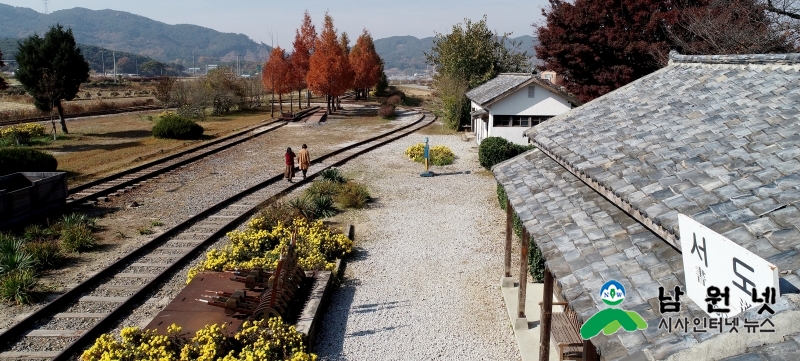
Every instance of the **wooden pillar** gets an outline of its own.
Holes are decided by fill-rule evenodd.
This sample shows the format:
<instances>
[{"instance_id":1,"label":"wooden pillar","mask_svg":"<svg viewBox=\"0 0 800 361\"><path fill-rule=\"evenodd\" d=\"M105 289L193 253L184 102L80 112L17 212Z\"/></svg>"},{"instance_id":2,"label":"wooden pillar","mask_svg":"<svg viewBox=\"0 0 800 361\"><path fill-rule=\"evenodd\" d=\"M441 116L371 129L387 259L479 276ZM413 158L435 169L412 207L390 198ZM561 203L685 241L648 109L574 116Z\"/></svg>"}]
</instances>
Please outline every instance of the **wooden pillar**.
<instances>
[{"instance_id":1,"label":"wooden pillar","mask_svg":"<svg viewBox=\"0 0 800 361\"><path fill-rule=\"evenodd\" d=\"M514 212L511 205L510 200L507 200L507 206L506 210L507 214L506 221L507 221L506 226L505 252L504 265L504 277L511 277L511 253L512 251L513 213Z\"/></svg>"},{"instance_id":2,"label":"wooden pillar","mask_svg":"<svg viewBox=\"0 0 800 361\"><path fill-rule=\"evenodd\" d=\"M549 361L550 337L551 329L552 309L553 287L553 277L548 268L545 268L544 277L542 310L540 320L541 327L540 332L540 350L539 361Z\"/></svg>"},{"instance_id":3,"label":"wooden pillar","mask_svg":"<svg viewBox=\"0 0 800 361\"><path fill-rule=\"evenodd\" d=\"M586 361L599 361L599 359L596 348L595 347L591 342L590 340L584 340L583 347L583 360Z\"/></svg>"},{"instance_id":4,"label":"wooden pillar","mask_svg":"<svg viewBox=\"0 0 800 361\"><path fill-rule=\"evenodd\" d=\"M526 229L523 226L522 235L520 261L519 288L518 301L519 301L518 308L518 318L526 318L525 310L527 277L528 273L528 259L529 239L529 235Z\"/></svg>"}]
</instances>

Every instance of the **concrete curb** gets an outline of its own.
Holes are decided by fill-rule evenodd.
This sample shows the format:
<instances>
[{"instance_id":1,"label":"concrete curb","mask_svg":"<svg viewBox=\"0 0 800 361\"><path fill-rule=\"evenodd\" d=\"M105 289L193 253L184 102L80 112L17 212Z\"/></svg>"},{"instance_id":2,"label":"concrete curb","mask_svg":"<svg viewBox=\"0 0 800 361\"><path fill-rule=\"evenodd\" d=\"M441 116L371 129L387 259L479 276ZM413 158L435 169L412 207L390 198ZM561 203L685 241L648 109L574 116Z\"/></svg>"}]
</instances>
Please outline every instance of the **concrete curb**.
<instances>
[{"instance_id":1,"label":"concrete curb","mask_svg":"<svg viewBox=\"0 0 800 361\"><path fill-rule=\"evenodd\" d=\"M307 345L309 350L313 350L315 345L317 334L324 315L324 310L327 305L333 291L334 287L338 285L338 281L341 277L344 271L344 262L342 258L335 261L335 267L333 271L310 272L306 272L307 276L315 278L308 300L305 305L295 326L297 331L305 335ZM348 237L354 241L354 226L350 224L348 231Z\"/></svg>"}]
</instances>

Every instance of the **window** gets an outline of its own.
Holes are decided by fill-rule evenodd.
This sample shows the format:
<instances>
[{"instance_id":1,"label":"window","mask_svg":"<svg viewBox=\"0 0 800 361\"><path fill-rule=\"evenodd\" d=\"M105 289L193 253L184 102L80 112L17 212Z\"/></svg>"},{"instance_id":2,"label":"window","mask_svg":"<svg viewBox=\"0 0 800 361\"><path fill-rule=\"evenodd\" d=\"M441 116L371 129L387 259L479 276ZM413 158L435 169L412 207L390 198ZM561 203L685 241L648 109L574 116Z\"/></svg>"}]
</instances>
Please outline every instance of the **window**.
<instances>
[{"instance_id":1,"label":"window","mask_svg":"<svg viewBox=\"0 0 800 361\"><path fill-rule=\"evenodd\" d=\"M528 98L533 98L535 94L535 86L528 86Z\"/></svg>"},{"instance_id":2,"label":"window","mask_svg":"<svg viewBox=\"0 0 800 361\"><path fill-rule=\"evenodd\" d=\"M544 79L549 80L551 80L553 76L552 74L544 74Z\"/></svg>"},{"instance_id":3,"label":"window","mask_svg":"<svg viewBox=\"0 0 800 361\"><path fill-rule=\"evenodd\" d=\"M493 118L493 127L531 127L539 124L552 117L553 116L522 116L500 115L494 115Z\"/></svg>"}]
</instances>

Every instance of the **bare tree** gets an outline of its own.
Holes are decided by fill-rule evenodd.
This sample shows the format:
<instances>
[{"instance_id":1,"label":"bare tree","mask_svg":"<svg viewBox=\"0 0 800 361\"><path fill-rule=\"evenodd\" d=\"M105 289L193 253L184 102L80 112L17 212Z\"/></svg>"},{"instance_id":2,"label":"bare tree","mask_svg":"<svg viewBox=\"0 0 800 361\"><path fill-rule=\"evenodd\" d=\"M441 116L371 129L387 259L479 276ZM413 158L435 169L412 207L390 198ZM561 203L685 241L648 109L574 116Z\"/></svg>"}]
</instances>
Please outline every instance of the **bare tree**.
<instances>
[{"instance_id":1,"label":"bare tree","mask_svg":"<svg viewBox=\"0 0 800 361\"><path fill-rule=\"evenodd\" d=\"M786 33L778 30L774 25L773 20L756 0L710 0L707 6L686 6L685 2L680 10L677 22L668 28L668 35L673 44L682 54L754 54L791 52L794 47L791 40L787 37Z\"/></svg>"}]
</instances>

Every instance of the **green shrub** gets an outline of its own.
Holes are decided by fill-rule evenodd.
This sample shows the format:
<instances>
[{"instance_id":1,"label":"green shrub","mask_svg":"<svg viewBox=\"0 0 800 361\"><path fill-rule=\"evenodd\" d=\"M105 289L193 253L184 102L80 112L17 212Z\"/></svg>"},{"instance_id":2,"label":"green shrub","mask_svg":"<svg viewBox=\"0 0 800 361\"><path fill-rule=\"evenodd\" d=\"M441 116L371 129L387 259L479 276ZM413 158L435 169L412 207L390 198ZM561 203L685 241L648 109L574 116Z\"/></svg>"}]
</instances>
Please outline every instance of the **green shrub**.
<instances>
[{"instance_id":1,"label":"green shrub","mask_svg":"<svg viewBox=\"0 0 800 361\"><path fill-rule=\"evenodd\" d=\"M313 182L305 192L309 197L323 196L334 197L339 191L340 183L337 181L328 181L325 180L321 181Z\"/></svg>"},{"instance_id":2,"label":"green shrub","mask_svg":"<svg viewBox=\"0 0 800 361\"><path fill-rule=\"evenodd\" d=\"M30 254L33 258L36 268L40 270L54 268L60 265L64 260L64 256L61 248L58 242L54 240L38 240L36 241L26 242L23 249Z\"/></svg>"},{"instance_id":3,"label":"green shrub","mask_svg":"<svg viewBox=\"0 0 800 361\"><path fill-rule=\"evenodd\" d=\"M347 182L341 186L335 199L338 204L345 208L354 208L359 209L364 207L371 199L370 195L367 189L364 185L354 182Z\"/></svg>"},{"instance_id":4,"label":"green shrub","mask_svg":"<svg viewBox=\"0 0 800 361\"><path fill-rule=\"evenodd\" d=\"M37 241L46 240L52 238L53 234L52 230L47 227L43 227L38 224L31 224L24 229L23 237L27 241Z\"/></svg>"},{"instance_id":5,"label":"green shrub","mask_svg":"<svg viewBox=\"0 0 800 361\"><path fill-rule=\"evenodd\" d=\"M91 228L83 223L76 224L78 225L63 226L61 230L61 244L66 251L73 252L80 252L93 249L97 245L97 241L92 232Z\"/></svg>"},{"instance_id":6,"label":"green shrub","mask_svg":"<svg viewBox=\"0 0 800 361\"><path fill-rule=\"evenodd\" d=\"M317 195L319 196L310 197L310 202L313 209L313 214L316 219L323 218L328 218L336 215L338 211L331 196L323 195Z\"/></svg>"},{"instance_id":7,"label":"green shrub","mask_svg":"<svg viewBox=\"0 0 800 361\"><path fill-rule=\"evenodd\" d=\"M441 166L452 164L454 161L455 155L449 147L440 145L429 148L429 155L431 164Z\"/></svg>"},{"instance_id":8,"label":"green shrub","mask_svg":"<svg viewBox=\"0 0 800 361\"><path fill-rule=\"evenodd\" d=\"M297 213L293 207L286 203L281 201L269 204L260 210L254 219L260 219L261 221L257 224L252 225L255 229L262 230L271 231L279 222L285 225L291 224Z\"/></svg>"},{"instance_id":9,"label":"green shrub","mask_svg":"<svg viewBox=\"0 0 800 361\"><path fill-rule=\"evenodd\" d=\"M382 103L378 110L378 115L386 119L388 119L393 118L395 114L395 110L396 106L392 104L386 103Z\"/></svg>"},{"instance_id":10,"label":"green shrub","mask_svg":"<svg viewBox=\"0 0 800 361\"><path fill-rule=\"evenodd\" d=\"M497 183L496 194L497 192L498 201L501 209L505 211L506 211L508 200L508 198L503 186L499 183Z\"/></svg>"},{"instance_id":11,"label":"green shrub","mask_svg":"<svg viewBox=\"0 0 800 361\"><path fill-rule=\"evenodd\" d=\"M338 168L329 168L319 172L323 180L338 183L342 183L346 182L346 179Z\"/></svg>"},{"instance_id":12,"label":"green shrub","mask_svg":"<svg viewBox=\"0 0 800 361\"><path fill-rule=\"evenodd\" d=\"M24 240L5 234L0 234L0 275L4 275L16 271L34 268L35 262L32 255L24 250Z\"/></svg>"},{"instance_id":13,"label":"green shrub","mask_svg":"<svg viewBox=\"0 0 800 361\"><path fill-rule=\"evenodd\" d=\"M512 143L501 137L489 137L482 140L479 149L479 161L480 165L489 170L495 165L506 160L514 157L522 153L534 148L532 145L524 146Z\"/></svg>"},{"instance_id":14,"label":"green shrub","mask_svg":"<svg viewBox=\"0 0 800 361\"><path fill-rule=\"evenodd\" d=\"M528 261L529 265L528 269L533 281L537 283L541 283L544 281L545 261L540 250L536 244L534 243L532 237L530 240Z\"/></svg>"},{"instance_id":15,"label":"green shrub","mask_svg":"<svg viewBox=\"0 0 800 361\"><path fill-rule=\"evenodd\" d=\"M449 147L441 145L439 145L429 148L430 163L434 165L441 166L452 164L454 161L455 155ZM424 162L424 143L418 143L411 146L405 150L405 155L416 162Z\"/></svg>"},{"instance_id":16,"label":"green shrub","mask_svg":"<svg viewBox=\"0 0 800 361\"><path fill-rule=\"evenodd\" d=\"M158 123L152 128L153 135L157 138L188 140L192 140L199 139L205 130L199 125L189 119L179 115L171 113L160 115Z\"/></svg>"},{"instance_id":17,"label":"green shrub","mask_svg":"<svg viewBox=\"0 0 800 361\"><path fill-rule=\"evenodd\" d=\"M0 149L0 176L20 172L51 172L57 169L58 163L56 159L51 155L38 150L20 147L6 147Z\"/></svg>"},{"instance_id":18,"label":"green shrub","mask_svg":"<svg viewBox=\"0 0 800 361\"><path fill-rule=\"evenodd\" d=\"M289 201L289 206L296 212L294 213L310 220L313 220L315 215L315 210L314 205L309 197L305 196L300 196L302 197L295 198Z\"/></svg>"},{"instance_id":19,"label":"green shrub","mask_svg":"<svg viewBox=\"0 0 800 361\"><path fill-rule=\"evenodd\" d=\"M0 298L20 304L27 304L31 302L37 285L37 281L33 271L29 269L17 270L4 275L0 281Z\"/></svg>"},{"instance_id":20,"label":"green shrub","mask_svg":"<svg viewBox=\"0 0 800 361\"><path fill-rule=\"evenodd\" d=\"M93 230L97 228L96 223L97 220L95 218L89 217L84 214L78 213L71 213L69 214L63 215L60 221L60 226L63 228L71 228L75 227L79 225L84 225Z\"/></svg>"}]
</instances>

